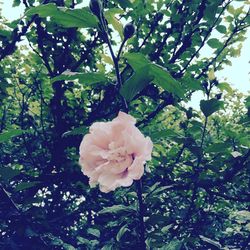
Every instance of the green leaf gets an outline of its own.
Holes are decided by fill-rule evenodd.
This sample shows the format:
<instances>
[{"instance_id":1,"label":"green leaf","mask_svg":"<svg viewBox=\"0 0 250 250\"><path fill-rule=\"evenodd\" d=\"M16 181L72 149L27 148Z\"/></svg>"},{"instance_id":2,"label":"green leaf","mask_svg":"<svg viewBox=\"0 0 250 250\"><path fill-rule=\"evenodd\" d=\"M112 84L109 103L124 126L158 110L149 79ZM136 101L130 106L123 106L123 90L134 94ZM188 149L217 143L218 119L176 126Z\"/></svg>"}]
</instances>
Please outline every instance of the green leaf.
<instances>
[{"instance_id":1,"label":"green leaf","mask_svg":"<svg viewBox=\"0 0 250 250\"><path fill-rule=\"evenodd\" d=\"M203 113L206 117L208 117L214 113L215 112L219 110L224 107L224 102L222 101L220 101L214 98L213 98L209 100L201 100L200 103L200 108Z\"/></svg>"},{"instance_id":2,"label":"green leaf","mask_svg":"<svg viewBox=\"0 0 250 250\"><path fill-rule=\"evenodd\" d=\"M118 205L113 205L115 206L107 207L105 208L100 211L99 210L99 214L114 213L114 214L124 212L129 213L136 212L136 208L135 210L134 208L130 206Z\"/></svg>"},{"instance_id":3,"label":"green leaf","mask_svg":"<svg viewBox=\"0 0 250 250\"><path fill-rule=\"evenodd\" d=\"M183 98L184 96L184 92L179 82L173 78L167 70L159 65L155 64L151 64L150 75L151 73L154 77L154 81L153 82L159 86L160 86L165 90L166 90L171 93L175 94L180 97Z\"/></svg>"},{"instance_id":4,"label":"green leaf","mask_svg":"<svg viewBox=\"0 0 250 250\"><path fill-rule=\"evenodd\" d=\"M246 221L250 221L250 211L246 210L239 210L241 211L236 211L231 214L230 217L235 218L243 223L248 222Z\"/></svg>"},{"instance_id":5,"label":"green leaf","mask_svg":"<svg viewBox=\"0 0 250 250\"><path fill-rule=\"evenodd\" d=\"M63 243L62 247L63 245L63 249L68 250L77 250L75 247L67 243Z\"/></svg>"},{"instance_id":6,"label":"green leaf","mask_svg":"<svg viewBox=\"0 0 250 250\"><path fill-rule=\"evenodd\" d=\"M156 64L151 63L143 54L139 53L127 53L125 56L128 62L135 72L123 85L120 91L121 95L128 101L131 101L134 97L137 94L146 87L149 83L153 81L157 85L161 87L171 93L175 94L180 97L184 97L184 92L179 82L172 77L168 71L164 68Z\"/></svg>"},{"instance_id":7,"label":"green leaf","mask_svg":"<svg viewBox=\"0 0 250 250\"><path fill-rule=\"evenodd\" d=\"M101 250L115 250L116 249L113 243L110 243L106 245L101 248Z\"/></svg>"},{"instance_id":8,"label":"green leaf","mask_svg":"<svg viewBox=\"0 0 250 250\"><path fill-rule=\"evenodd\" d=\"M98 238L100 237L100 230L95 228L89 228L87 231L88 233Z\"/></svg>"},{"instance_id":9,"label":"green leaf","mask_svg":"<svg viewBox=\"0 0 250 250\"><path fill-rule=\"evenodd\" d=\"M172 240L169 244L159 249L164 250L180 250L182 246L182 241L176 240Z\"/></svg>"},{"instance_id":10,"label":"green leaf","mask_svg":"<svg viewBox=\"0 0 250 250\"><path fill-rule=\"evenodd\" d=\"M98 21L96 17L86 8L78 9L71 9L64 7L58 7L54 4L50 3L49 4L43 5L38 5L40 6L30 8L26 13L27 16L31 16L37 14L41 17L45 18L47 17L51 17L52 21L53 21L62 26L67 28L71 27L84 28L91 28L98 27Z\"/></svg>"},{"instance_id":11,"label":"green leaf","mask_svg":"<svg viewBox=\"0 0 250 250\"><path fill-rule=\"evenodd\" d=\"M245 106L248 108L250 108L250 96L249 96L245 98Z\"/></svg>"},{"instance_id":12,"label":"green leaf","mask_svg":"<svg viewBox=\"0 0 250 250\"><path fill-rule=\"evenodd\" d=\"M234 18L231 16L227 16L226 15L225 20L230 23L233 22Z\"/></svg>"},{"instance_id":13,"label":"green leaf","mask_svg":"<svg viewBox=\"0 0 250 250\"><path fill-rule=\"evenodd\" d=\"M246 135L242 134L238 139L240 144L247 147L250 147L250 136L248 135Z\"/></svg>"},{"instance_id":14,"label":"green leaf","mask_svg":"<svg viewBox=\"0 0 250 250\"><path fill-rule=\"evenodd\" d=\"M167 129L163 130L151 133L150 136L150 138L154 141L160 141L158 140L169 138L169 139L177 137L183 137L183 138L185 137L178 133L177 133L171 129Z\"/></svg>"},{"instance_id":15,"label":"green leaf","mask_svg":"<svg viewBox=\"0 0 250 250\"><path fill-rule=\"evenodd\" d=\"M231 145L227 143L215 143L211 145L206 148L205 152L209 153L214 152L215 152L219 153L228 151L228 150Z\"/></svg>"},{"instance_id":16,"label":"green leaf","mask_svg":"<svg viewBox=\"0 0 250 250\"><path fill-rule=\"evenodd\" d=\"M34 186L35 186L41 182L35 181L31 182L23 182L19 184L15 187L15 191L20 191L28 189Z\"/></svg>"},{"instance_id":17,"label":"green leaf","mask_svg":"<svg viewBox=\"0 0 250 250\"><path fill-rule=\"evenodd\" d=\"M16 7L20 5L21 1L22 0L14 0L12 6L12 7Z\"/></svg>"},{"instance_id":18,"label":"green leaf","mask_svg":"<svg viewBox=\"0 0 250 250\"><path fill-rule=\"evenodd\" d=\"M151 225L153 226L158 225L165 224L167 219L168 219L167 217L161 214L153 214L148 218L147 223L147 225Z\"/></svg>"},{"instance_id":19,"label":"green leaf","mask_svg":"<svg viewBox=\"0 0 250 250\"><path fill-rule=\"evenodd\" d=\"M146 56L141 53L126 53L124 56L127 60L129 64L133 69L135 71L139 70L139 69L144 67L148 65L149 64L151 64L150 60L147 59Z\"/></svg>"},{"instance_id":20,"label":"green leaf","mask_svg":"<svg viewBox=\"0 0 250 250\"><path fill-rule=\"evenodd\" d=\"M85 126L82 126L78 127L73 129L73 130L65 132L62 136L63 137L73 136L78 135L84 135L88 132L89 128Z\"/></svg>"},{"instance_id":21,"label":"green leaf","mask_svg":"<svg viewBox=\"0 0 250 250\"><path fill-rule=\"evenodd\" d=\"M210 4L205 8L204 17L206 19L210 21L214 20L216 13L218 9L218 4L216 3L211 2L211 4Z\"/></svg>"},{"instance_id":22,"label":"green leaf","mask_svg":"<svg viewBox=\"0 0 250 250\"><path fill-rule=\"evenodd\" d=\"M194 90L201 90L203 89L202 86L201 82L193 77L191 74L187 73L180 79L180 81L182 84L182 85L185 89L193 91Z\"/></svg>"},{"instance_id":23,"label":"green leaf","mask_svg":"<svg viewBox=\"0 0 250 250\"><path fill-rule=\"evenodd\" d=\"M152 191L147 194L146 197L148 200L152 197L154 196L158 196L165 191L172 188L173 187L175 186L171 185L168 185L170 186L160 186L156 188ZM160 184L159 182L158 184Z\"/></svg>"},{"instance_id":24,"label":"green leaf","mask_svg":"<svg viewBox=\"0 0 250 250\"><path fill-rule=\"evenodd\" d=\"M134 7L133 6L133 4L129 1L131 0L117 0L117 1L123 9L130 8Z\"/></svg>"},{"instance_id":25,"label":"green leaf","mask_svg":"<svg viewBox=\"0 0 250 250\"><path fill-rule=\"evenodd\" d=\"M235 13L235 9L232 5L228 5L227 9L230 14L234 15Z\"/></svg>"},{"instance_id":26,"label":"green leaf","mask_svg":"<svg viewBox=\"0 0 250 250\"><path fill-rule=\"evenodd\" d=\"M211 48L218 48L222 47L222 43L216 38L212 38L208 40L207 43Z\"/></svg>"},{"instance_id":27,"label":"green leaf","mask_svg":"<svg viewBox=\"0 0 250 250\"><path fill-rule=\"evenodd\" d=\"M209 244L214 246L219 249L222 249L222 247L220 243L204 236L201 235L199 236L201 240L207 243L209 243Z\"/></svg>"},{"instance_id":28,"label":"green leaf","mask_svg":"<svg viewBox=\"0 0 250 250\"><path fill-rule=\"evenodd\" d=\"M173 227L173 224L168 224L170 225L165 226L162 228L161 229L162 233L166 234L167 233L169 232L169 229Z\"/></svg>"},{"instance_id":29,"label":"green leaf","mask_svg":"<svg viewBox=\"0 0 250 250\"><path fill-rule=\"evenodd\" d=\"M108 81L104 74L100 73L82 73L66 71L62 73L62 74L51 79L51 83L53 83L57 81L66 80L66 81L79 80L80 83L88 84L92 84L102 82Z\"/></svg>"},{"instance_id":30,"label":"green leaf","mask_svg":"<svg viewBox=\"0 0 250 250\"><path fill-rule=\"evenodd\" d=\"M98 240L92 240L84 238L80 236L75 237L77 238L77 245L85 245L84 249L96 249L95 246L99 243Z\"/></svg>"},{"instance_id":31,"label":"green leaf","mask_svg":"<svg viewBox=\"0 0 250 250\"><path fill-rule=\"evenodd\" d=\"M224 90L230 94L233 94L234 92L231 86L229 86L231 85L225 82L221 82L223 83L219 83L217 86L217 88L219 88L222 92Z\"/></svg>"},{"instance_id":32,"label":"green leaf","mask_svg":"<svg viewBox=\"0 0 250 250\"><path fill-rule=\"evenodd\" d=\"M9 31L5 30L0 30L0 37L9 38L10 39L11 38L11 34L13 34Z\"/></svg>"},{"instance_id":33,"label":"green leaf","mask_svg":"<svg viewBox=\"0 0 250 250\"><path fill-rule=\"evenodd\" d=\"M0 166L0 178L4 180L9 180L16 176L20 174L20 170L12 169L11 167L7 167L6 165L6 167Z\"/></svg>"},{"instance_id":34,"label":"green leaf","mask_svg":"<svg viewBox=\"0 0 250 250\"><path fill-rule=\"evenodd\" d=\"M122 14L124 11L120 9L116 8L114 8L107 10L104 14L104 15L110 25L111 23L114 28L119 34L122 39L123 39L123 26L119 20L114 16L117 14Z\"/></svg>"},{"instance_id":35,"label":"green leaf","mask_svg":"<svg viewBox=\"0 0 250 250\"><path fill-rule=\"evenodd\" d=\"M113 66L113 61L111 57L105 54L100 54L101 58L102 61L109 64Z\"/></svg>"},{"instance_id":36,"label":"green leaf","mask_svg":"<svg viewBox=\"0 0 250 250\"><path fill-rule=\"evenodd\" d=\"M126 223L125 225L121 227L116 236L116 240L119 242L122 237L126 232L130 231L127 227Z\"/></svg>"},{"instance_id":37,"label":"green leaf","mask_svg":"<svg viewBox=\"0 0 250 250\"><path fill-rule=\"evenodd\" d=\"M222 25L219 25L216 27L217 31L218 31L223 34L226 34L227 33L227 29L226 26Z\"/></svg>"},{"instance_id":38,"label":"green leaf","mask_svg":"<svg viewBox=\"0 0 250 250\"><path fill-rule=\"evenodd\" d=\"M152 82L153 78L153 77L149 75L150 64L145 66L137 70L122 86L120 90L121 95L128 101L130 101L151 82Z\"/></svg>"},{"instance_id":39,"label":"green leaf","mask_svg":"<svg viewBox=\"0 0 250 250\"><path fill-rule=\"evenodd\" d=\"M6 142L7 141L14 137L18 136L24 133L25 131L26 133L26 130L16 129L11 129L11 130L4 132L0 134L0 143Z\"/></svg>"}]
</instances>

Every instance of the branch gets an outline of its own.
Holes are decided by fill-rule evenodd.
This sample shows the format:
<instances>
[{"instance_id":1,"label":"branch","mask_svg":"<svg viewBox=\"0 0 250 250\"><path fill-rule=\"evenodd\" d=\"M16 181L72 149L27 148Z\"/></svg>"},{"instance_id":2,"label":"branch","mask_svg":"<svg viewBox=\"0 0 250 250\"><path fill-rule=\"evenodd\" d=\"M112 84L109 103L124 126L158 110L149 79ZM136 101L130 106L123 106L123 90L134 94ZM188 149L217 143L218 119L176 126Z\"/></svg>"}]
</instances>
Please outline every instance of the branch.
<instances>
[{"instance_id":1,"label":"branch","mask_svg":"<svg viewBox=\"0 0 250 250\"><path fill-rule=\"evenodd\" d=\"M196 30L197 30L196 25L198 25L202 18L204 14L206 7L207 0L202 0L199 6L198 11L197 17L195 21L192 24L192 26L195 28L187 34L183 39L182 46L178 49L176 53L173 54L171 59L170 59L169 63L174 63L186 50L186 49L190 47L192 43L191 37L195 34ZM177 46L178 45L174 46L177 47Z\"/></svg>"},{"instance_id":2,"label":"branch","mask_svg":"<svg viewBox=\"0 0 250 250\"><path fill-rule=\"evenodd\" d=\"M237 173L244 169L247 165L248 158L250 157L250 148L247 153L243 156L241 157L237 157L231 168L225 170L224 172L220 173L220 177L216 178L217 179L198 180L197 183L198 186L204 188L206 191L206 189L210 189L214 187L219 186L226 183L231 181Z\"/></svg>"},{"instance_id":3,"label":"branch","mask_svg":"<svg viewBox=\"0 0 250 250\"><path fill-rule=\"evenodd\" d=\"M178 77L182 76L183 73L188 67L193 60L198 54L205 44L206 41L210 35L215 26L223 13L226 9L228 5L233 1L231 0L232 1L228 1L218 16L215 20L214 22L207 32L207 33L201 43L200 46L191 57L182 70L179 72L177 74Z\"/></svg>"},{"instance_id":4,"label":"branch","mask_svg":"<svg viewBox=\"0 0 250 250\"><path fill-rule=\"evenodd\" d=\"M232 32L228 38L224 43L223 47L219 50L214 58L210 61L196 78L197 79L201 78L205 72L207 72L210 66L214 64L218 58L224 50L230 43L231 41L235 36L238 32L242 31L245 27L241 27L241 25L247 17L249 14L249 9L247 13L245 16L240 22L238 26L235 26Z\"/></svg>"},{"instance_id":5,"label":"branch","mask_svg":"<svg viewBox=\"0 0 250 250\"><path fill-rule=\"evenodd\" d=\"M16 210L19 215L21 213L20 209L19 209L17 204L13 201L9 194L5 189L1 183L0 182L0 187L2 190L2 192L7 199L15 210Z\"/></svg>"},{"instance_id":6,"label":"branch","mask_svg":"<svg viewBox=\"0 0 250 250\"><path fill-rule=\"evenodd\" d=\"M152 24L150 26L150 30L146 36L145 37L141 44L137 50L138 53L141 49L146 43L148 39L152 34L155 30L162 18L163 16L163 14L159 12L158 12L155 17Z\"/></svg>"},{"instance_id":7,"label":"branch","mask_svg":"<svg viewBox=\"0 0 250 250\"><path fill-rule=\"evenodd\" d=\"M41 53L41 57L49 73L50 77L53 77L54 75L53 70L52 70L50 65L48 59L46 52L45 52L43 40L45 31L43 29L41 25L41 20L40 18L35 21L35 22L37 26L37 40L38 48L40 49Z\"/></svg>"},{"instance_id":8,"label":"branch","mask_svg":"<svg viewBox=\"0 0 250 250\"><path fill-rule=\"evenodd\" d=\"M138 201L139 216L139 220L140 238L140 244L139 242L140 248L142 250L146 250L145 235L144 215L144 206L142 196L142 179L141 179L137 181L136 182L136 189Z\"/></svg>"},{"instance_id":9,"label":"branch","mask_svg":"<svg viewBox=\"0 0 250 250\"><path fill-rule=\"evenodd\" d=\"M124 43L125 45L126 40L125 38L121 45L118 54L118 56L116 57L113 50L110 39L109 38L108 29L106 24L106 20L103 13L102 13L100 17L98 17L100 22L102 31L106 42L109 48L110 53L114 64L117 81L118 88L120 89L122 85L122 81L120 72L119 67L119 59ZM127 111L128 113L128 105L126 100L123 96L122 98L123 104L126 113Z\"/></svg>"},{"instance_id":10,"label":"branch","mask_svg":"<svg viewBox=\"0 0 250 250\"><path fill-rule=\"evenodd\" d=\"M98 39L99 39L99 34L97 34L94 38L94 39L88 47L81 55L79 60L71 67L71 71L76 71L84 61L85 60L87 59L90 52L96 47Z\"/></svg>"},{"instance_id":11,"label":"branch","mask_svg":"<svg viewBox=\"0 0 250 250\"><path fill-rule=\"evenodd\" d=\"M6 57L7 56L13 53L15 49L16 43L21 41L21 37L25 35L28 30L28 29L30 26L35 20L38 16L39 15L33 15L29 21L28 21L26 25L24 25L21 29L21 31L18 30L18 28L15 28L12 33L11 37L13 37L13 40L8 43L3 50L1 47L0 51L1 55L0 56L0 61ZM45 0L42 4L46 4L48 1L49 0Z\"/></svg>"},{"instance_id":12,"label":"branch","mask_svg":"<svg viewBox=\"0 0 250 250\"><path fill-rule=\"evenodd\" d=\"M171 105L175 102L174 101L172 97L172 96L166 99L161 103L160 103L156 109L152 112L144 119L136 123L136 126L141 126L141 125L145 126L155 117L163 110L166 106Z\"/></svg>"},{"instance_id":13,"label":"branch","mask_svg":"<svg viewBox=\"0 0 250 250\"><path fill-rule=\"evenodd\" d=\"M230 200L240 202L250 202L250 196L245 198L241 197L233 197L219 192L213 191L209 190L211 189L206 189L206 191L207 193L212 195L221 197L227 200Z\"/></svg>"}]
</instances>

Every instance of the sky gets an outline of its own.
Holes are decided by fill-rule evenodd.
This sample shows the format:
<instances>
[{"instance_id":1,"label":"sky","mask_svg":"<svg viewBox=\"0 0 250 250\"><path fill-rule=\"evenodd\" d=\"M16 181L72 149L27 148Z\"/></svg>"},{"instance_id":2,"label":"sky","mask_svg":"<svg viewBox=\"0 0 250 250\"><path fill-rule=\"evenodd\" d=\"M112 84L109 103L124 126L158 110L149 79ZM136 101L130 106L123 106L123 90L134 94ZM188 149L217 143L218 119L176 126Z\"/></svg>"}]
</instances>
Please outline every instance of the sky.
<instances>
[{"instance_id":1,"label":"sky","mask_svg":"<svg viewBox=\"0 0 250 250\"><path fill-rule=\"evenodd\" d=\"M250 28L247 34L247 39L244 41L240 57L231 59L232 66L225 66L225 68L215 74L219 81L227 81L232 87L237 89L244 93L250 92L250 33ZM2 15L7 19L11 21L20 18L23 14L24 10L24 6L12 8L12 4L13 0L0 0L0 4L2 9ZM191 105L195 107L199 105L200 100L204 98L202 92L196 92L192 98ZM201 55L207 56L208 51L201 51ZM85 1L88 2L88 0ZM86 3L83 4L86 5Z\"/></svg>"}]
</instances>

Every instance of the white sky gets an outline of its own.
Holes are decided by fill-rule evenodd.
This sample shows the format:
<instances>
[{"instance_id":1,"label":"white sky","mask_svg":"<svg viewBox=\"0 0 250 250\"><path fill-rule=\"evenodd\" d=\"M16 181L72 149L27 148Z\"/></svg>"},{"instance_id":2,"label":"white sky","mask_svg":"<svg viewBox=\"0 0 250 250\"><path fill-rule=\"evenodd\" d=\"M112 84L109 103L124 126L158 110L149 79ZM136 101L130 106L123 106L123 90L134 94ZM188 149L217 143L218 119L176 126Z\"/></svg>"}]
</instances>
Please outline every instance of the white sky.
<instances>
[{"instance_id":1,"label":"white sky","mask_svg":"<svg viewBox=\"0 0 250 250\"><path fill-rule=\"evenodd\" d=\"M244 41L240 57L231 59L232 66L225 66L225 68L219 72L215 74L219 80L224 81L226 80L232 87L237 89L244 93L250 92L250 63L249 65L250 59L250 28L247 34L247 39ZM0 4L2 9L2 15L9 20L14 20L20 18L23 14L24 8L22 4L21 7L17 7L13 8L12 5L13 0L0 0ZM201 93L197 92L192 99L192 106L197 107L199 106L199 101L204 98ZM200 51L207 56L208 51ZM86 5L90 0L85 0L83 4Z\"/></svg>"}]
</instances>

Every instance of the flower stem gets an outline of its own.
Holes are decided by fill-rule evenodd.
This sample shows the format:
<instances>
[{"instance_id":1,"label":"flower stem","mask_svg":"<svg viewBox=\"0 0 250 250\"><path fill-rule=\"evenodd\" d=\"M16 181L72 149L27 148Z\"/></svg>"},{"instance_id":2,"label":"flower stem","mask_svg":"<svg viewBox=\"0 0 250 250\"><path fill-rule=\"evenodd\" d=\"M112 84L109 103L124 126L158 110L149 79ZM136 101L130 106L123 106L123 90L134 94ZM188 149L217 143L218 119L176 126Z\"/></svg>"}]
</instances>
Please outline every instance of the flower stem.
<instances>
[{"instance_id":1,"label":"flower stem","mask_svg":"<svg viewBox=\"0 0 250 250\"><path fill-rule=\"evenodd\" d=\"M138 201L138 207L139 223L139 227L140 235L139 240L140 238L139 246L140 244L140 249L145 250L146 250L145 235L144 215L144 207L142 195L142 181L141 179L137 181L136 180L136 185Z\"/></svg>"},{"instance_id":2,"label":"flower stem","mask_svg":"<svg viewBox=\"0 0 250 250\"><path fill-rule=\"evenodd\" d=\"M107 44L114 64L117 81L118 88L120 89L122 85L122 81L120 72L119 67L119 61L122 50L126 40L123 40L122 44L121 45L117 57L115 54L109 37L108 28L105 22L105 19L103 13L102 14L99 18L99 19L104 37L105 41ZM124 108L126 113L128 113L128 105L126 100L123 96L122 99L122 100Z\"/></svg>"}]
</instances>

